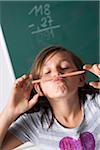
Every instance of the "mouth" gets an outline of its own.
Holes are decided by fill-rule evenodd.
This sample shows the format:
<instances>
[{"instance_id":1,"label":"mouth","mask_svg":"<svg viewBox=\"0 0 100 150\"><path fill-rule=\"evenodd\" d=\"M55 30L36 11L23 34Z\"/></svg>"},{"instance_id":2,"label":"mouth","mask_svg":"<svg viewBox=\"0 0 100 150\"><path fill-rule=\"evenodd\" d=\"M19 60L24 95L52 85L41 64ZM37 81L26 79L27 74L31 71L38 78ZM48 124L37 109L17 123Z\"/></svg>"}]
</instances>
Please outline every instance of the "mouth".
<instances>
[{"instance_id":1,"label":"mouth","mask_svg":"<svg viewBox=\"0 0 100 150\"><path fill-rule=\"evenodd\" d=\"M55 82L59 81L63 81L64 79L62 77L58 76L59 77L56 77L52 80Z\"/></svg>"}]
</instances>

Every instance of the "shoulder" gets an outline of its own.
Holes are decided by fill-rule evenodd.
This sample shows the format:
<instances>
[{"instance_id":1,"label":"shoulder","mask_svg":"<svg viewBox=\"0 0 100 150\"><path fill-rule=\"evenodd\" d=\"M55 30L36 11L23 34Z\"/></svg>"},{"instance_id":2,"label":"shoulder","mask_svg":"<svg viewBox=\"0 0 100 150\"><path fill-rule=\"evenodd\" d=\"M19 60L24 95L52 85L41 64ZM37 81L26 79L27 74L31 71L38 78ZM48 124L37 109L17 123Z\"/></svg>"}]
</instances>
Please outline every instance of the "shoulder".
<instances>
[{"instance_id":1,"label":"shoulder","mask_svg":"<svg viewBox=\"0 0 100 150\"><path fill-rule=\"evenodd\" d=\"M90 106L94 106L99 108L100 110L100 93L96 93L94 94L86 94L86 100L84 105L86 106L84 107Z\"/></svg>"},{"instance_id":2,"label":"shoulder","mask_svg":"<svg viewBox=\"0 0 100 150\"><path fill-rule=\"evenodd\" d=\"M20 117L24 120L35 122L33 121L37 122L40 122L42 113L41 112L41 111L37 112L29 113L25 113Z\"/></svg>"},{"instance_id":3,"label":"shoulder","mask_svg":"<svg viewBox=\"0 0 100 150\"><path fill-rule=\"evenodd\" d=\"M35 112L33 113L25 113L21 115L16 119L12 125L13 126L14 126L18 127L16 126L20 127L25 126L26 127L27 126L28 127L34 125L32 126L37 126L37 123L40 127L41 123L41 112Z\"/></svg>"},{"instance_id":4,"label":"shoulder","mask_svg":"<svg viewBox=\"0 0 100 150\"><path fill-rule=\"evenodd\" d=\"M29 126L32 125L38 127L36 126L41 127L42 127L43 124L47 126L50 118L51 118L51 113L49 110L48 115L45 115L41 109L39 112L25 113L19 117L16 121L16 124L18 122L24 124L22 123L29 125ZM43 122L42 124L42 120L43 118Z\"/></svg>"}]
</instances>

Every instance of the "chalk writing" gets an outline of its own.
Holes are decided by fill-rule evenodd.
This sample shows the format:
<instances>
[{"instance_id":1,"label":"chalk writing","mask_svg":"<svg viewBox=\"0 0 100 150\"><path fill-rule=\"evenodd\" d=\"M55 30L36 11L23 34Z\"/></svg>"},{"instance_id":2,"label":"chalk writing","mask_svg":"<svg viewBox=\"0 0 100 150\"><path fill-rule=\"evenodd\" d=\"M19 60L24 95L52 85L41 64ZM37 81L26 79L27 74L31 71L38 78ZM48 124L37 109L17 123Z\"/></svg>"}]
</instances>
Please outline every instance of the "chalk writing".
<instances>
[{"instance_id":1,"label":"chalk writing","mask_svg":"<svg viewBox=\"0 0 100 150\"><path fill-rule=\"evenodd\" d=\"M36 25L36 21L35 21L28 25L28 28L32 29L31 32L32 35L44 32L48 33L48 37L51 38L49 37L54 37L54 30L61 27L59 26L61 25L55 25L54 22L53 17L52 19L50 4L46 3L47 4L39 5L40 6L36 5L30 10L28 14L30 16L31 14L33 18L31 19L36 20L34 19L38 20L38 22Z\"/></svg>"}]
</instances>

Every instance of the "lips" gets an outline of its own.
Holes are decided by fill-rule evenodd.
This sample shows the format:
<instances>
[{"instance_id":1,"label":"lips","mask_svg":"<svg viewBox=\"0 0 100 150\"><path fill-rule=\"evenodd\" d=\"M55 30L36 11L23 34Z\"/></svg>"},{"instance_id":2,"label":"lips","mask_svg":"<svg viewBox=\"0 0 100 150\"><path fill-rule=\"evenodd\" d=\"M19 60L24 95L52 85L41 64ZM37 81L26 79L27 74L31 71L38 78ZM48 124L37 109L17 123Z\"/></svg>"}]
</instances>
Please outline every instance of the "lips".
<instances>
[{"instance_id":1,"label":"lips","mask_svg":"<svg viewBox=\"0 0 100 150\"><path fill-rule=\"evenodd\" d=\"M61 77L55 77L53 80L54 82L59 81L63 81L63 78Z\"/></svg>"}]
</instances>

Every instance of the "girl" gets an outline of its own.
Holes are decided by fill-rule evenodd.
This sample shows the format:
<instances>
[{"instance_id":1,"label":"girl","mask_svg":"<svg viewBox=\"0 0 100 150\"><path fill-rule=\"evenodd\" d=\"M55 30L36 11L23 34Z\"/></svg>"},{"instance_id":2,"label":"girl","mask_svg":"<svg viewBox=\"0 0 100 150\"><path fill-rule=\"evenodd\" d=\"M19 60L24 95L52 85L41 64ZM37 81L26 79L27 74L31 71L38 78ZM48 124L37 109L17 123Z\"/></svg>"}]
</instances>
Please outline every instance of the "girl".
<instances>
[{"instance_id":1,"label":"girl","mask_svg":"<svg viewBox=\"0 0 100 150\"><path fill-rule=\"evenodd\" d=\"M29 141L38 146L42 150L100 150L100 117L100 106L99 93L98 88L100 88L100 82L93 82L89 84L86 84L85 79L85 71L87 70L93 73L99 77L100 75L100 65L83 65L82 61L76 56L71 52L59 46L51 46L41 51L39 55L36 58L32 67L31 74L29 75L24 75L16 80L13 87L11 95L9 99L8 103L2 112L0 118L0 140L1 150L10 150L24 143ZM70 73L85 69L77 74Z\"/></svg>"}]
</instances>

